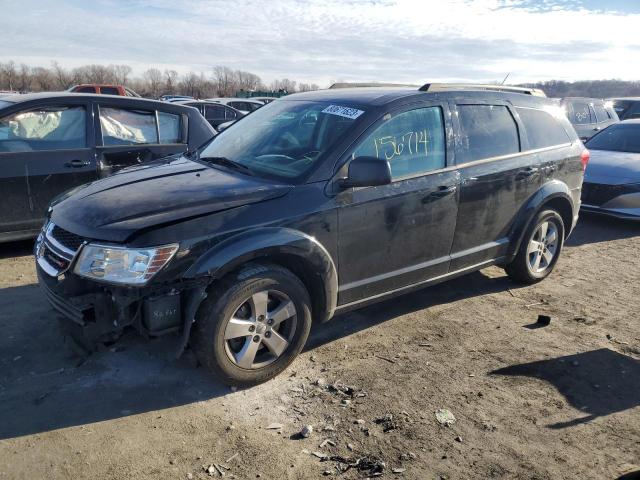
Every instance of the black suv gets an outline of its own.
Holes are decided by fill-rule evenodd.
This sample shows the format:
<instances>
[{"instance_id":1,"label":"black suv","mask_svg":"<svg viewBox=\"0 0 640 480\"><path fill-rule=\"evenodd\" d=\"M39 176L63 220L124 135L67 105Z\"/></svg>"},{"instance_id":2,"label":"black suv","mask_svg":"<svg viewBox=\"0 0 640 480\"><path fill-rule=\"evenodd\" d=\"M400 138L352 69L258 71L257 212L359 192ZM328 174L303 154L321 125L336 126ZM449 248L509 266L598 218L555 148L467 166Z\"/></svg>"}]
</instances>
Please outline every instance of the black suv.
<instances>
[{"instance_id":1,"label":"black suv","mask_svg":"<svg viewBox=\"0 0 640 480\"><path fill-rule=\"evenodd\" d=\"M229 383L247 385L265 380L281 372L303 348L312 322L325 322L336 314L498 263L517 281L534 284L553 270L565 240L577 220L583 172L589 156L561 109L549 100L525 94L467 89L432 92L428 85L420 89L378 88L327 90L288 96L249 114L197 152L151 163L93 183L54 204L35 247L39 281L52 306L67 317L85 342L115 338L129 325L149 336L176 333L178 355L189 342L202 363Z\"/></svg>"}]
</instances>

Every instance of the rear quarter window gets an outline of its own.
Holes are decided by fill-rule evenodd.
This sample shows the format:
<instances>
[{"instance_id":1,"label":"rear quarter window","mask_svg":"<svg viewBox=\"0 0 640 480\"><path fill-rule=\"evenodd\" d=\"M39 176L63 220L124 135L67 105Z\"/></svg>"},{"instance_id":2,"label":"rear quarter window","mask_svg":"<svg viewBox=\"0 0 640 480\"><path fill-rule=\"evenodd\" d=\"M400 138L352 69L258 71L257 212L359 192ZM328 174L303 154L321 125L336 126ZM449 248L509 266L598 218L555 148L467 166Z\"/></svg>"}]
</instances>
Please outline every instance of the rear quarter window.
<instances>
[{"instance_id":1,"label":"rear quarter window","mask_svg":"<svg viewBox=\"0 0 640 480\"><path fill-rule=\"evenodd\" d=\"M530 108L515 107L525 128L529 144L529 149L537 149L566 144L572 142L565 129L557 119L549 113L543 110Z\"/></svg>"},{"instance_id":2,"label":"rear quarter window","mask_svg":"<svg viewBox=\"0 0 640 480\"><path fill-rule=\"evenodd\" d=\"M118 89L114 87L100 87L100 92L101 94L116 95L120 95L120 93Z\"/></svg>"},{"instance_id":3,"label":"rear quarter window","mask_svg":"<svg viewBox=\"0 0 640 480\"><path fill-rule=\"evenodd\" d=\"M457 153L458 163L464 163L489 158L518 153L520 149L519 135L516 123L507 106L495 105L458 105L458 114L460 125L460 148Z\"/></svg>"},{"instance_id":4,"label":"rear quarter window","mask_svg":"<svg viewBox=\"0 0 640 480\"><path fill-rule=\"evenodd\" d=\"M606 122L612 119L611 115L608 113L603 104L594 104L593 106L596 116L597 123Z\"/></svg>"}]
</instances>

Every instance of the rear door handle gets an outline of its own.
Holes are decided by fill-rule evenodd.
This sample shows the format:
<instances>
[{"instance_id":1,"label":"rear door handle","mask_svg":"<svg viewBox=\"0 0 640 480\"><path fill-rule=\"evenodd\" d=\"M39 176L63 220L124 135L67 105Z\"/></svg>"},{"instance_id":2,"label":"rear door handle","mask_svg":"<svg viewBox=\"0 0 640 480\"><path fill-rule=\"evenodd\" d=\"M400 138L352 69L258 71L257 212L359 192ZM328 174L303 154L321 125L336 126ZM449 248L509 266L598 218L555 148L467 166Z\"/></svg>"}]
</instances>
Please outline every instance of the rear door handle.
<instances>
[{"instance_id":1,"label":"rear door handle","mask_svg":"<svg viewBox=\"0 0 640 480\"><path fill-rule=\"evenodd\" d=\"M91 165L89 161L84 161L79 159L75 159L65 163L65 167L72 168L78 168Z\"/></svg>"},{"instance_id":2,"label":"rear door handle","mask_svg":"<svg viewBox=\"0 0 640 480\"><path fill-rule=\"evenodd\" d=\"M516 179L525 179L530 177L536 174L539 170L538 168L530 167L529 167L524 170L521 171L516 174Z\"/></svg>"}]
</instances>

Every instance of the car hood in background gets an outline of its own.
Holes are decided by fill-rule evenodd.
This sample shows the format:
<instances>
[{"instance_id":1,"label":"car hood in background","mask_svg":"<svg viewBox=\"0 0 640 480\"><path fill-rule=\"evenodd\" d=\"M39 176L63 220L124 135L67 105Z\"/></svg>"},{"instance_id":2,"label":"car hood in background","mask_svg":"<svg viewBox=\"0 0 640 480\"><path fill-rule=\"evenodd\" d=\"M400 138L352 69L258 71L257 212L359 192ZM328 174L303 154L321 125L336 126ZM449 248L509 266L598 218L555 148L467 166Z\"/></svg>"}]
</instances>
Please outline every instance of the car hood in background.
<instances>
[{"instance_id":1,"label":"car hood in background","mask_svg":"<svg viewBox=\"0 0 640 480\"><path fill-rule=\"evenodd\" d=\"M594 183L616 185L635 183L640 182L640 154L636 153L622 152L599 150L590 150L590 160L587 166L585 174L585 182Z\"/></svg>"},{"instance_id":2,"label":"car hood in background","mask_svg":"<svg viewBox=\"0 0 640 480\"><path fill-rule=\"evenodd\" d=\"M57 203L52 210L51 220L64 229L88 238L110 241L122 242L139 230L167 223L204 215L281 196L287 193L293 186L286 185L209 166L182 157L129 169L87 185Z\"/></svg>"}]
</instances>

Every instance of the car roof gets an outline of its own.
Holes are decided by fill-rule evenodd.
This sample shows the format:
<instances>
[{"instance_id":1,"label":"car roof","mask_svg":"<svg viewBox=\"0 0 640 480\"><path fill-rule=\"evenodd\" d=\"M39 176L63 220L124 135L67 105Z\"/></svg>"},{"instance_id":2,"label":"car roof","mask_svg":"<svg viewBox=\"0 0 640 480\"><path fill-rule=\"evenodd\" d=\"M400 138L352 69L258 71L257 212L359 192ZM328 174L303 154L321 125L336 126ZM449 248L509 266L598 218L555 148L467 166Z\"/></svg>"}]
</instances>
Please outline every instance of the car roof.
<instances>
[{"instance_id":1,"label":"car roof","mask_svg":"<svg viewBox=\"0 0 640 480\"><path fill-rule=\"evenodd\" d=\"M607 101L601 98L585 97L574 96L576 97L562 97L561 99L562 101L573 100L587 101L595 103L596 102L605 102Z\"/></svg>"},{"instance_id":2,"label":"car roof","mask_svg":"<svg viewBox=\"0 0 640 480\"><path fill-rule=\"evenodd\" d=\"M3 101L14 103L14 104L27 102L35 100L54 100L59 99L63 100L73 98L91 98L103 101L106 99L123 102L146 102L165 105L168 103L155 100L147 99L139 97L130 97L118 95L110 95L90 93L60 92L37 92L39 93L17 94L11 94L1 97Z\"/></svg>"},{"instance_id":3,"label":"car roof","mask_svg":"<svg viewBox=\"0 0 640 480\"><path fill-rule=\"evenodd\" d=\"M636 118L632 119L628 119L620 121L619 124L640 124L640 118Z\"/></svg>"},{"instance_id":4,"label":"car roof","mask_svg":"<svg viewBox=\"0 0 640 480\"><path fill-rule=\"evenodd\" d=\"M612 97L608 99L612 101L619 100L623 100L636 101L640 101L640 97Z\"/></svg>"},{"instance_id":5,"label":"car roof","mask_svg":"<svg viewBox=\"0 0 640 480\"><path fill-rule=\"evenodd\" d=\"M482 100L508 100L515 104L531 106L548 105L558 101L546 97L493 90L478 90L471 88L454 88L450 90L441 90L433 92L425 92L412 87L364 87L360 88L349 88L331 89L292 94L280 99L284 101L291 101L300 100L345 103L349 103L357 105L375 107L385 105L398 100L425 99L448 99L452 97L461 97Z\"/></svg>"},{"instance_id":6,"label":"car roof","mask_svg":"<svg viewBox=\"0 0 640 480\"><path fill-rule=\"evenodd\" d=\"M253 98L232 97L213 97L206 100L213 100L220 101L218 100L233 101L248 101L252 103L262 103L257 100L251 99Z\"/></svg>"}]
</instances>

